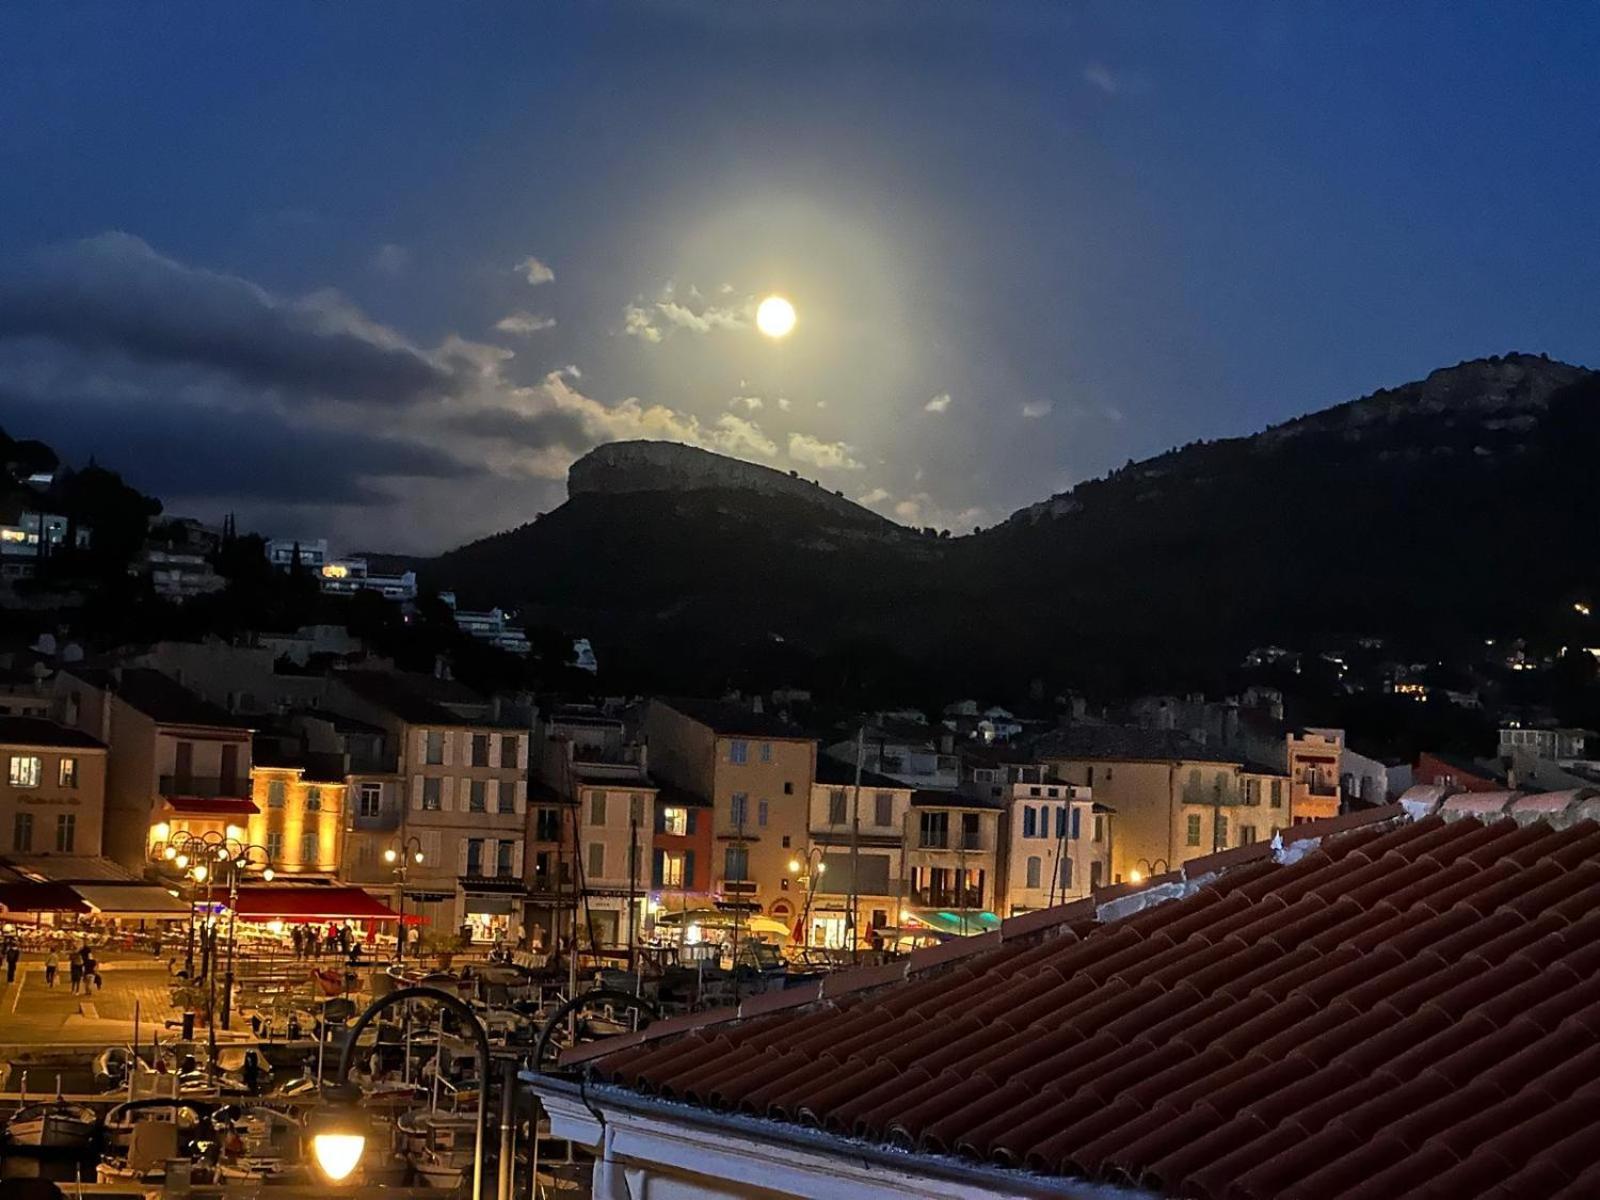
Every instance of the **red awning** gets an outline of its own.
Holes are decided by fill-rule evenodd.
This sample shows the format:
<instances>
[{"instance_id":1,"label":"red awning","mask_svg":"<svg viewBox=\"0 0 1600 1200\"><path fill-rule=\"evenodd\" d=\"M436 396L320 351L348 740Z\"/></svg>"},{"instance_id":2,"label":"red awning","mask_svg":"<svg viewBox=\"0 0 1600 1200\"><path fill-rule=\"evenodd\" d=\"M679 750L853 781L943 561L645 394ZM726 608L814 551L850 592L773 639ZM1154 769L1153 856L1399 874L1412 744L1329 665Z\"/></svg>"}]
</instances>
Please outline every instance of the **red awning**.
<instances>
[{"instance_id":1,"label":"red awning","mask_svg":"<svg viewBox=\"0 0 1600 1200\"><path fill-rule=\"evenodd\" d=\"M258 808L250 799L222 797L211 798L176 796L165 798L165 804L175 815L222 818L234 816L250 816L260 813Z\"/></svg>"},{"instance_id":2,"label":"red awning","mask_svg":"<svg viewBox=\"0 0 1600 1200\"><path fill-rule=\"evenodd\" d=\"M0 883L0 908L13 913L58 912L89 913L93 910L68 885L45 882L19 882L15 883Z\"/></svg>"},{"instance_id":3,"label":"red awning","mask_svg":"<svg viewBox=\"0 0 1600 1200\"><path fill-rule=\"evenodd\" d=\"M399 915L363 890L355 887L246 886L238 889L236 915L241 919L250 921L287 920L291 921L344 920L396 921Z\"/></svg>"}]
</instances>

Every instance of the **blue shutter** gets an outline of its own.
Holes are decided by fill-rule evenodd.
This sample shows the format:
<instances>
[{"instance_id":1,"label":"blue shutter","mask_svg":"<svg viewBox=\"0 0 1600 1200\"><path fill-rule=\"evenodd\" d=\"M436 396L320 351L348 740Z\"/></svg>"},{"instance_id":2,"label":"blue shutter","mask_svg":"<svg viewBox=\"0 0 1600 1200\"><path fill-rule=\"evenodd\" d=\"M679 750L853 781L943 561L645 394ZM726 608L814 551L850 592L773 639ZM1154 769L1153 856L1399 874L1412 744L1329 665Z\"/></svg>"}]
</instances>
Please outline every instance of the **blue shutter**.
<instances>
[{"instance_id":1,"label":"blue shutter","mask_svg":"<svg viewBox=\"0 0 1600 1200\"><path fill-rule=\"evenodd\" d=\"M1025 806L1023 812L1024 816L1023 827L1023 835L1026 839L1036 836L1036 810L1031 806Z\"/></svg>"},{"instance_id":2,"label":"blue shutter","mask_svg":"<svg viewBox=\"0 0 1600 1200\"><path fill-rule=\"evenodd\" d=\"M1081 810L1075 807L1071 811L1070 838L1076 840L1080 838L1080 822Z\"/></svg>"},{"instance_id":3,"label":"blue shutter","mask_svg":"<svg viewBox=\"0 0 1600 1200\"><path fill-rule=\"evenodd\" d=\"M695 808L687 808L686 827L686 834L693 835L696 831L698 813Z\"/></svg>"},{"instance_id":4,"label":"blue shutter","mask_svg":"<svg viewBox=\"0 0 1600 1200\"><path fill-rule=\"evenodd\" d=\"M652 887L658 889L663 886L664 872L664 850L655 849L652 856Z\"/></svg>"}]
</instances>

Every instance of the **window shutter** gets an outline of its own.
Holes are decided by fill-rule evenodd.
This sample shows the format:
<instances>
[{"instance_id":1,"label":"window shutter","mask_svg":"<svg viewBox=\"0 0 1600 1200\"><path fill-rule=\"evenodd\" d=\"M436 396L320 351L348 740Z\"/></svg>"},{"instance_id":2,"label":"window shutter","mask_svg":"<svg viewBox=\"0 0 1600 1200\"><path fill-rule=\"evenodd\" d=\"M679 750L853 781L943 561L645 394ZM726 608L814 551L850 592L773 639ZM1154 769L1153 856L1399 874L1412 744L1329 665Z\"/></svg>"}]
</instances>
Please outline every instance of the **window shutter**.
<instances>
[{"instance_id":1,"label":"window shutter","mask_svg":"<svg viewBox=\"0 0 1600 1200\"><path fill-rule=\"evenodd\" d=\"M414 762L420 764L426 762L427 740L426 730L418 729L415 733L415 739L416 747L414 757Z\"/></svg>"},{"instance_id":2,"label":"window shutter","mask_svg":"<svg viewBox=\"0 0 1600 1200\"><path fill-rule=\"evenodd\" d=\"M443 811L453 811L456 779L447 777L442 780L441 787L441 807Z\"/></svg>"},{"instance_id":3,"label":"window shutter","mask_svg":"<svg viewBox=\"0 0 1600 1200\"><path fill-rule=\"evenodd\" d=\"M664 851L656 848L652 855L652 887L658 889L663 888L664 876Z\"/></svg>"},{"instance_id":4,"label":"window shutter","mask_svg":"<svg viewBox=\"0 0 1600 1200\"><path fill-rule=\"evenodd\" d=\"M696 831L698 811L694 808L687 809L686 830L686 834L693 835Z\"/></svg>"},{"instance_id":5,"label":"window shutter","mask_svg":"<svg viewBox=\"0 0 1600 1200\"><path fill-rule=\"evenodd\" d=\"M516 762L518 769L525 770L528 766L530 737L526 735L519 735L517 739L517 755Z\"/></svg>"},{"instance_id":6,"label":"window shutter","mask_svg":"<svg viewBox=\"0 0 1600 1200\"><path fill-rule=\"evenodd\" d=\"M490 779L485 783L485 808L488 813L499 813L499 790L501 785L499 780Z\"/></svg>"},{"instance_id":7,"label":"window shutter","mask_svg":"<svg viewBox=\"0 0 1600 1200\"><path fill-rule=\"evenodd\" d=\"M527 782L519 780L514 784L514 811L517 816L525 815L527 803Z\"/></svg>"},{"instance_id":8,"label":"window shutter","mask_svg":"<svg viewBox=\"0 0 1600 1200\"><path fill-rule=\"evenodd\" d=\"M458 876L466 876L468 868L469 839L461 839L458 844Z\"/></svg>"},{"instance_id":9,"label":"window shutter","mask_svg":"<svg viewBox=\"0 0 1600 1200\"><path fill-rule=\"evenodd\" d=\"M423 777L419 774L411 777L412 808L419 811L423 805L423 792L424 786Z\"/></svg>"},{"instance_id":10,"label":"window shutter","mask_svg":"<svg viewBox=\"0 0 1600 1200\"><path fill-rule=\"evenodd\" d=\"M444 765L452 765L453 761L453 747L454 739L450 733L447 731L442 734L442 757Z\"/></svg>"},{"instance_id":11,"label":"window shutter","mask_svg":"<svg viewBox=\"0 0 1600 1200\"><path fill-rule=\"evenodd\" d=\"M684 854L683 885L684 890L694 890L695 885L694 868L695 854L693 850L686 850ZM694 814L691 809L691 819Z\"/></svg>"},{"instance_id":12,"label":"window shutter","mask_svg":"<svg viewBox=\"0 0 1600 1200\"><path fill-rule=\"evenodd\" d=\"M664 808L657 806L654 810L653 830L657 834L661 834L665 832L665 827Z\"/></svg>"}]
</instances>

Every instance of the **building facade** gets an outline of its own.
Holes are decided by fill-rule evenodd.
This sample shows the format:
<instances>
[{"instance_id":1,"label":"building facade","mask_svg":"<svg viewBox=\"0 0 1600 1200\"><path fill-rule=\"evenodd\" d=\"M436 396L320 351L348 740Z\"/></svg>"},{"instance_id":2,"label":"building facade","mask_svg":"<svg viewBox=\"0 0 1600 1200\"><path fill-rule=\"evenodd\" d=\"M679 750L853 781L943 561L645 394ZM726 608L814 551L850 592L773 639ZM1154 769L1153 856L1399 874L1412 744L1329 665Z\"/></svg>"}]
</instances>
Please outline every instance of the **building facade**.
<instances>
[{"instance_id":1,"label":"building facade","mask_svg":"<svg viewBox=\"0 0 1600 1200\"><path fill-rule=\"evenodd\" d=\"M0 826L0 841L12 855L43 854L95 857L101 853L107 758L107 746L85 733L36 717L0 716Z\"/></svg>"},{"instance_id":2,"label":"building facade","mask_svg":"<svg viewBox=\"0 0 1600 1200\"><path fill-rule=\"evenodd\" d=\"M856 946L870 947L874 934L901 924L900 911L907 906L907 842L913 789L898 779L863 770L858 792L854 766L827 756L818 759L817 776L811 790L808 851L791 862L801 868L796 883L801 896L804 944L831 949L851 949L851 906L854 901Z\"/></svg>"},{"instance_id":3,"label":"building facade","mask_svg":"<svg viewBox=\"0 0 1600 1200\"><path fill-rule=\"evenodd\" d=\"M1103 805L1095 804L1090 788L1044 781L1010 783L1003 816L1005 851L1002 860L1002 899L996 911L1004 917L1080 899L1111 879L1112 813Z\"/></svg>"},{"instance_id":4,"label":"building facade","mask_svg":"<svg viewBox=\"0 0 1600 1200\"><path fill-rule=\"evenodd\" d=\"M789 866L806 847L808 811L817 758L816 742L773 717L715 701L653 700L647 707L644 726L653 776L704 800L713 852L708 882L714 902L745 907L792 926L801 910L797 873Z\"/></svg>"},{"instance_id":5,"label":"building facade","mask_svg":"<svg viewBox=\"0 0 1600 1200\"><path fill-rule=\"evenodd\" d=\"M1338 816L1342 806L1341 764L1344 748L1344 735L1341 729L1309 728L1288 734L1286 744L1291 787L1291 820L1295 823Z\"/></svg>"}]
</instances>

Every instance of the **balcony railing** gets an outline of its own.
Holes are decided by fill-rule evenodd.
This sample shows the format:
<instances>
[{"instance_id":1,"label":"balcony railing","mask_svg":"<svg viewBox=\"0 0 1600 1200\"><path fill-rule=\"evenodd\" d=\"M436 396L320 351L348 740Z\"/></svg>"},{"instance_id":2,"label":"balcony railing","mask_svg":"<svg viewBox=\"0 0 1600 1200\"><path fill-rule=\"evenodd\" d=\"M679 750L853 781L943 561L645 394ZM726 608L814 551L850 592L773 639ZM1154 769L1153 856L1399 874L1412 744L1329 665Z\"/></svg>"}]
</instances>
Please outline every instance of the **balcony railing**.
<instances>
[{"instance_id":1,"label":"balcony railing","mask_svg":"<svg viewBox=\"0 0 1600 1200\"><path fill-rule=\"evenodd\" d=\"M250 790L247 780L202 776L188 776L162 775L159 779L159 790L161 795L168 797L222 798L248 798Z\"/></svg>"},{"instance_id":2,"label":"balcony railing","mask_svg":"<svg viewBox=\"0 0 1600 1200\"><path fill-rule=\"evenodd\" d=\"M924 831L919 834L918 848L925 849L948 849L950 840L947 832L932 832Z\"/></svg>"},{"instance_id":3,"label":"balcony railing","mask_svg":"<svg viewBox=\"0 0 1600 1200\"><path fill-rule=\"evenodd\" d=\"M980 889L923 888L912 890L909 894L910 903L916 907L946 909L983 909L983 895Z\"/></svg>"}]
</instances>

